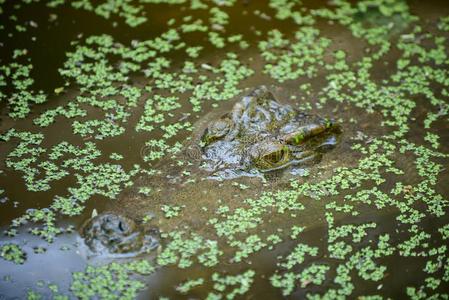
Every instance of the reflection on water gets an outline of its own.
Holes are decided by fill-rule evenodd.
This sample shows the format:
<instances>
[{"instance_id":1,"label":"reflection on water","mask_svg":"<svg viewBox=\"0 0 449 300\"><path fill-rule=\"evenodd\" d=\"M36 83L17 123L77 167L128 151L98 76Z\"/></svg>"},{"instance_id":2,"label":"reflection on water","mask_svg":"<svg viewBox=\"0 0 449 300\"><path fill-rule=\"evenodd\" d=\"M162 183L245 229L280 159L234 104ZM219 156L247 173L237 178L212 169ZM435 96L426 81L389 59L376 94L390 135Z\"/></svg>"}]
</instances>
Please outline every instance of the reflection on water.
<instances>
[{"instance_id":1,"label":"reflection on water","mask_svg":"<svg viewBox=\"0 0 449 300\"><path fill-rule=\"evenodd\" d=\"M84 147L92 141L104 155L96 159L97 165L110 162L109 156L115 152L126 156L118 162L124 170L130 170L138 163L148 172L133 176L134 186L128 186L113 200L98 194L91 197L80 215L57 217L55 228L63 230L50 244L26 231L32 224L22 226L15 237L1 236L0 245L12 242L20 246L27 254L25 264L19 265L0 259L0 298L23 298L30 287L50 298L50 292L43 287L56 282L61 293L69 293L73 272L83 271L88 264L101 265L113 261L110 257L88 259L82 248L83 243L78 231L94 210L119 213L141 225L156 228L167 238L161 240L162 247L150 253L137 255L156 264L158 254L168 248L169 235L183 230L193 240L200 235L202 246L215 240L222 254L217 265L208 268L196 262L187 270L171 265L159 267L154 274L145 277L147 288L140 294L141 299L165 297L206 298L216 282L209 280L185 296L176 291L177 286L189 279L201 278L210 279L216 271L222 274L242 274L251 268L257 274L247 298L273 299L282 297L281 290L274 287L270 278L274 274L284 274L288 270L280 266L299 242L320 249L319 254L306 256L306 264L327 265L331 270L321 285L299 279L291 294L291 298L304 299L307 293L319 293L339 286L334 279L337 268L347 261L337 258L337 250L329 247L332 230L341 226L350 232L341 239L355 251L372 245L381 235L390 234L390 244L402 242L410 236L406 222L399 223L398 219L407 214L417 217L429 208L421 202L414 211L403 208L420 192L422 177L418 174L415 159L416 153L407 152L396 155L391 167L403 170L405 175L386 173L374 184L372 179L348 183L349 194L334 193L335 188L331 183L308 190L310 184L331 181L338 168L356 168L365 154L351 147L358 142L369 149L375 139L391 133L391 129L379 125L384 121L381 110L370 113L356 103L331 101L321 103L323 87L328 86L326 65L331 65L336 50L345 49L347 63L359 62L369 51L367 43L354 37L347 28L338 23L330 24L320 18L314 26L332 41L322 57L323 62L310 79L305 76L293 81L278 82L263 71L266 62L260 55L257 42L265 39L268 31L275 28L291 39L298 26L290 20L280 22L263 2L246 1L225 9L230 17L230 25L225 29L228 35L240 33L251 46L247 49L234 45L221 49L214 47L197 32L183 37L183 42L204 47L199 57L188 57L205 70L218 65L228 51L238 52L240 62L255 73L240 83L241 92L236 99L263 83L268 86L277 99L307 112L336 118L343 128L337 147L325 155L320 163L291 173L279 171L260 177L241 178L219 182L205 179L208 175L193 159L189 161L180 153L151 161L146 159L162 146L147 145L148 141L162 138L160 131L138 132L134 129L142 115L146 100L154 95L144 87L157 84L138 74L133 74L127 83L143 90L137 106L128 108L127 122L121 123L126 133L106 139L96 139L95 134L73 135L72 120L57 116L55 125L43 128L36 126L32 121L44 112L74 100L80 93L76 86L66 87L62 95L51 96L48 102L34 106L29 118L16 121L9 118L6 102L0 103L1 114L0 129L2 133L11 128L43 133L45 138L40 147L48 149L63 141ZM57 70L63 66L67 51L73 51L71 41L106 33L125 46L155 37L166 31L168 19L189 20L204 17L205 11L168 7L146 10L146 17L152 21L134 29L124 26L114 26L114 21L105 20L85 11L62 8L55 9L59 19L49 23L48 9L35 2L16 13L19 20L31 18L40 25L31 35L32 39L4 38L2 49L27 48L32 58L36 90L50 91L65 85ZM21 216L30 208L40 209L51 206L57 195L67 195L68 189L77 185L76 171L52 183L48 191L31 192L26 190L23 174L6 166L6 156L18 145L15 140L0 144L1 169L0 188L6 191L0 195L0 226L6 231L13 220ZM405 286L419 286L427 277L423 270L428 260L422 255L403 257L396 248L393 253L378 259L388 270L379 281L353 276L354 291L350 296L378 293L386 297L403 298ZM193 111L194 105L184 93L179 93L180 107L166 114L164 122L156 123L159 128L180 121L196 125L229 110L235 101L221 102L205 101L201 112ZM371 6L355 17L364 27L388 25L393 29L387 38L397 41L410 24L400 15L389 18ZM411 114L410 129L403 139L422 145L426 131L421 124L434 107L424 99L411 99L418 104ZM444 1L429 4L412 2L412 12L420 16L426 26L449 12ZM399 49L394 48L374 66L370 74L379 84L396 70ZM290 190L292 179L298 190L303 187L309 193L290 203L281 197L272 204L265 193ZM438 218L430 214L418 222L420 231L434 233L447 223L447 216ZM261 249L237 262L235 256L238 248L243 253L250 251L239 243L249 236L260 238ZM439 152L448 153L448 123L437 119L433 128L440 136ZM172 61L166 72L180 72L187 59L175 51L165 56ZM399 182L408 184L401 189L403 203L396 203L373 187L381 186L382 191L393 191ZM435 190L447 199L449 189L444 183L449 177L447 169L439 174ZM217 220L228 225L249 227L230 238L227 231L218 227ZM174 144L178 140L184 147L193 132L185 130L167 139ZM90 119L102 119L106 114L97 107L83 105ZM366 251L354 264L353 273L371 262ZM375 207L371 197L385 198L384 208ZM290 238L293 227L304 227L298 238ZM197 259L198 254L187 245L181 250ZM442 240L433 236L429 247L442 246ZM443 165L447 164L447 158L435 156L434 160ZM325 3L306 3L304 7L317 7ZM292 56L287 44L279 49ZM13 4L5 3L5 11L9 13ZM448 292L443 282L437 291ZM4 26L13 27L13 21L7 20ZM61 166L66 158L54 160ZM123 262L133 260L128 257L116 260ZM356 193L364 190L371 190L372 194ZM72 232L63 232L71 226L76 229ZM295 266L295 271L302 271L302 267ZM447 261L447 252L441 260ZM439 196L430 193L428 198ZM255 203L264 200L269 204ZM389 150L380 148L379 153Z\"/></svg>"}]
</instances>

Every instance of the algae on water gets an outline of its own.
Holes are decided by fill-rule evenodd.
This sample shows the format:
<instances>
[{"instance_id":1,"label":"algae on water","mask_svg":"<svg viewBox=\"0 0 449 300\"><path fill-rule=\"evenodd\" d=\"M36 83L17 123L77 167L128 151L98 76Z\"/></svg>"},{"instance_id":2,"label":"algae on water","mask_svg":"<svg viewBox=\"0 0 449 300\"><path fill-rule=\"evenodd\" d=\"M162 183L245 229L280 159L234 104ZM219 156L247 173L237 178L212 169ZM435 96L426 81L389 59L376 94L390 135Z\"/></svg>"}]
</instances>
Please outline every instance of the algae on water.
<instances>
[{"instance_id":1,"label":"algae on water","mask_svg":"<svg viewBox=\"0 0 449 300\"><path fill-rule=\"evenodd\" d=\"M449 216L448 164L449 60L449 7L436 1L375 0L318 2L277 0L261 1L200 0L28 1L0 1L1 24L0 99L0 298L113 299L198 297L208 299L237 299L243 297L274 299L286 297L316 299L381 299L385 298L442 299L449 298ZM208 180L194 161L184 157L185 148L208 113L227 111L227 107L259 85L267 85L277 98L306 113L330 116L342 126L341 143L318 163L288 175L267 173L263 178L236 178L219 182ZM81 241L78 230L94 210L121 213L144 225L160 228L161 248L131 259L114 261L88 260L78 254Z\"/></svg>"}]
</instances>

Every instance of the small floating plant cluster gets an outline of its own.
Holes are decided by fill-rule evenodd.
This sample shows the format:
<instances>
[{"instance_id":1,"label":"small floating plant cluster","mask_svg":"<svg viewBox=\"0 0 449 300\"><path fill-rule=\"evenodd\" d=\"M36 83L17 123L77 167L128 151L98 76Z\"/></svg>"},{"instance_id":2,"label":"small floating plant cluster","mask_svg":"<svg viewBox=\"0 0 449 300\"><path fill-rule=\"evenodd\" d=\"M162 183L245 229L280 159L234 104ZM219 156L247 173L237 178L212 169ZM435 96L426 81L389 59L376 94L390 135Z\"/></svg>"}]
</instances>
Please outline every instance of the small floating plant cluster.
<instances>
[{"instance_id":1,"label":"small floating plant cluster","mask_svg":"<svg viewBox=\"0 0 449 300\"><path fill-rule=\"evenodd\" d=\"M315 94L317 101L307 100L301 105L310 109L346 105L363 113L347 121L361 124L367 116L377 115L383 133L348 137L354 162L336 167L329 176L322 176L325 171L305 172L281 190L262 190L259 195L242 199L238 208L220 201L201 223L211 232L207 235L185 228L162 233L163 246L154 261L143 259L87 267L84 272L73 272L69 290L63 292L56 283L37 284L26 292L28 299L43 299L50 293L54 299L80 298L134 299L143 288L148 275L156 276L159 270L170 267L186 270L197 268L208 272L183 272L183 280L171 287L180 296L198 292L208 299L232 299L251 294L254 282L266 280L280 297L303 295L308 299L386 299L392 289L411 299L443 299L449 297L449 248L448 194L444 194L445 167L449 159L448 146L442 133L447 129L449 106L449 16L441 16L431 28L411 13L407 2L391 0L334 1L326 7L309 9L298 1L270 0L267 6L247 13L252 18L267 23L251 35L247 31L235 32L232 10L238 5L237 1L164 0L74 1L55 0L44 3L24 0L0 10L9 20L0 26L8 38L27 39L37 28L36 22L21 23L22 12L41 4L48 11L50 24L56 22L60 9L77 9L110 22L112 28L128 26L131 31L151 23L147 9L168 5L184 9L181 17L166 19L166 30L151 39L125 42L111 34L95 34L73 40L57 73L63 84L45 92L36 86L34 55L26 49L13 49L0 65L0 102L3 106L2 118L13 120L18 125L0 133L1 147L10 147L2 156L5 168L0 174L3 179L6 173L20 175L23 187L31 194L52 194L47 208L27 202L23 214L13 219L0 240L0 257L13 268L26 264L29 255L46 255L45 249L17 243L25 230L51 244L59 236L73 231L73 226L60 226L61 220L82 214L87 204L101 198L114 199L140 175L150 176L158 172L155 163L181 152L183 139L192 131L195 116L238 95L251 79L259 75L277 85L297 85L297 93ZM336 26L366 48L358 57L315 25L324 23ZM197 203L170 203L169 199L158 209L165 222L180 222ZM126 163L135 154L108 147L109 142L125 141L126 136L141 137L143 151L140 163ZM401 268L390 263L392 258L400 264L416 261L416 279L399 287L392 287L388 276L400 276ZM255 264L259 255L270 251L279 252L270 274L261 273ZM308 232L315 230L304 221L311 212L320 218L321 239L308 239ZM64 194L52 193L63 180L71 181ZM139 193L151 200L153 186L139 187ZM387 228L374 216L387 214L392 228ZM295 32L286 32L275 24L294 24ZM239 266L239 273L221 269L223 264ZM0 182L0 197L8 196L8 185ZM232 182L239 192L250 190L244 183ZM183 173L186 183L195 182L187 168ZM57 137L52 136L60 126L66 130ZM324 80L321 86L312 85L318 77ZM209 62L209 52L218 58ZM391 59L390 51L400 56ZM161 291L158 299L167 299ZM20 203L21 199L6 202ZM149 215L143 222L151 222Z\"/></svg>"}]
</instances>

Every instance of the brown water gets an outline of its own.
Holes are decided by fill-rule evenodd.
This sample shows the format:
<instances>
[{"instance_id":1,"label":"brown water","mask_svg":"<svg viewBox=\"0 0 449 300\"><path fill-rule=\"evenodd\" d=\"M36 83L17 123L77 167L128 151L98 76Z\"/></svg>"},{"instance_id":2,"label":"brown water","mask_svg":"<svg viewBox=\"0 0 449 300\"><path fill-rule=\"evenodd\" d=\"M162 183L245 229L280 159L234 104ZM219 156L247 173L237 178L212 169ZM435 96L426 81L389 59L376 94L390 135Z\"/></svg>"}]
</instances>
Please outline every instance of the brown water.
<instances>
[{"instance_id":1,"label":"brown water","mask_svg":"<svg viewBox=\"0 0 449 300\"><path fill-rule=\"evenodd\" d=\"M149 213L156 215L152 223L163 232L184 229L212 239L217 239L215 229L206 223L216 209L224 203L232 209L243 206L242 201L248 198L256 199L262 192L289 189L290 175L283 173L264 182L257 178L246 178L221 182L204 180L204 172L194 166L180 167L175 165L176 158L167 157L153 164L160 174L134 178L135 186L124 190L115 201L99 196L93 196L80 216L58 219L58 226L74 225L77 229L91 214L92 210L118 212L138 220ZM64 8L55 10L59 17L55 23L48 23L48 10L33 2L16 15L21 20L31 19L42 25L33 32L36 41L4 37L0 48L5 53L17 48L28 48L34 67L32 75L36 82L34 87L48 92L64 84L57 71L65 59L65 53L72 49L69 43L79 37L107 33L126 45L135 39L147 39L157 36L166 30L166 22L171 18L179 19L186 15L203 16L203 11L192 12L167 6L145 11L150 22L131 30L125 26L113 27L112 22L96 17L90 13ZM269 86L279 101L295 105L307 102L312 104L312 112L341 119L343 130L339 146L325 155L320 163L309 168L311 176L298 179L300 183L321 181L330 178L338 167L355 167L361 154L350 149L359 130L369 137L379 137L390 132L388 128L379 126L383 116L378 112L370 114L350 104L329 102L319 109L315 105L325 81L325 69L318 70L318 76L312 80L305 78L280 84L262 72L263 62L255 46L245 50L232 46L225 50L239 52L239 59L256 72L241 84L243 96L254 87L263 84ZM13 238L2 236L0 242L17 242L27 253L27 262L17 266L0 258L0 299L23 298L28 288L34 288L39 280L57 283L62 292L68 292L71 280L71 272L82 271L89 262L77 252L78 232L59 235L51 245L27 232L23 226L20 234ZM274 299L282 297L281 291L271 286L269 279L276 269L277 256L286 255L294 248L296 242L286 238L272 250L263 249L242 263L227 263L233 253L222 238L218 241L225 254L217 268L207 268L197 265L185 270L174 267L163 267L144 279L148 287L140 294L141 299L155 299L161 295L175 299L192 299L205 298L213 286L210 282L192 291L188 296L180 295L173 287L189 278L209 278L215 272L238 274L250 268L256 271L257 276L250 290L244 297L250 299ZM26 190L21 174L3 166L6 156L16 145L14 141L0 144L1 171L0 184L9 200L0 206L0 227L5 230L12 220L22 215L27 209L49 207L56 195L63 195L76 183L73 174L52 184L48 192L30 192ZM293 217L270 212L263 214L264 223L253 231L263 237L282 229L286 231L295 224L306 227L300 242L326 250L328 229L324 213L326 204L332 202L343 203L343 195L324 197L319 201L309 198L300 199L305 208ZM32 120L46 110L66 103L78 93L77 88L73 86L61 96L52 96L47 103L34 106L31 114L24 120L15 121L8 117L5 103L0 103L0 132L5 132L10 128L41 131L45 137L42 147L48 148L64 140L81 146L85 141L79 136L73 135L70 122L56 120L58 125L40 128L32 124ZM296 29L292 22L275 20L267 22L251 13L256 9L268 11L264 2L248 1L249 4L238 3L227 10L231 18L227 34L242 33L251 45L261 38L253 33L253 27L264 33L274 27L287 34ZM156 133L138 133L134 131L142 106L137 106L125 126L127 134L94 142L104 154L116 152L127 154L120 163L127 171L135 164L146 166L140 154L146 141L161 136ZM404 286L421 284L426 276L422 273L425 258L406 258L396 255L381 259L381 263L396 273L387 276L382 282L381 295L398 299L404 298ZM363 247L381 233L390 232L393 241L403 239L408 233L401 234L394 217L397 212L392 209L377 210L360 203L358 216L339 215L335 220L336 224L357 224L373 222L378 225L357 247ZM332 40L327 60L335 49L345 49L349 62L356 61L365 55L365 44L351 35L347 28L337 24L332 25L320 21L315 26L320 29L321 35ZM415 2L411 5L413 13L421 17L424 26L434 23L436 19L449 14L449 6L445 1ZM323 285L297 290L289 297L296 299L304 299L306 292L318 292L337 286L332 281L338 263L328 258L328 253L320 251L320 255L306 261L329 264L331 269ZM395 159L396 167L405 171L402 181L414 186L422 180L417 174L413 156L405 155ZM372 70L372 75L378 82L395 70L398 49L394 49ZM378 293L379 282L369 282L356 278L352 281L356 288L350 297ZM207 45L196 62L216 65L222 58L225 51ZM440 135L442 153L449 153L449 123L443 118L431 125ZM164 218L160 207L165 204L185 205L180 216L172 219ZM442 218L426 218L420 223L421 229L431 231L449 222L447 216ZM409 121L411 129L405 138L421 144L424 130L417 122ZM194 124L210 111L225 110L228 104L220 103L218 109L206 103L202 112L191 114L187 119ZM445 183L449 178L449 172L446 168L439 176L436 191L448 199L449 187ZM417 105L412 116L421 121L430 107L425 100L416 99ZM179 120L183 113L191 112L191 106L186 98L181 98L182 105L166 123ZM293 100L289 96L298 95L298 84L311 82L313 94ZM135 190L141 185L153 187L151 197L140 196ZM399 179L388 174L382 188L389 191ZM169 58L173 59L171 70L179 70L184 58L171 54ZM136 74L132 79L134 86L143 87L147 80ZM32 249L39 245L47 249L46 254L34 254ZM192 34L187 42L202 43L199 36ZM325 2L306 2L307 7L318 7ZM89 117L94 119L101 116L98 112L89 111ZM4 4L6 15L11 11L12 2ZM178 175L186 169L192 174L186 178ZM248 185L249 189L241 190L234 183ZM190 134L184 133L175 138L183 141ZM449 287L441 284L440 292L449 292ZM443 158L438 161L447 167L449 159ZM195 178L196 183L185 183L190 178ZM143 106L146 93L139 101ZM62 246L68 246L68 250L60 251ZM8 57L2 57L2 63L7 62ZM5 27L12 26L5 20Z\"/></svg>"}]
</instances>

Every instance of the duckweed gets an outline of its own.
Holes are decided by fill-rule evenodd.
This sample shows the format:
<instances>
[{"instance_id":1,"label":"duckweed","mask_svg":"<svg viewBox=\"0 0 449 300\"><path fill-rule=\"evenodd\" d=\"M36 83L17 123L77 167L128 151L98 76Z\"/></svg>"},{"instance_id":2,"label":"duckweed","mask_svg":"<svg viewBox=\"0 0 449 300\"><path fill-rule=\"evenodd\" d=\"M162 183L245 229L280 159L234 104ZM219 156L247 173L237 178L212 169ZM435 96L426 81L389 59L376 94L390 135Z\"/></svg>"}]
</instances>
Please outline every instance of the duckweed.
<instances>
[{"instance_id":1,"label":"duckweed","mask_svg":"<svg viewBox=\"0 0 449 300\"><path fill-rule=\"evenodd\" d=\"M217 265L219 261L219 257L224 253L218 249L218 245L217 241L211 240L207 240L196 234L191 234L191 238L183 238L187 233L180 231L173 231L175 232L165 233L161 236L171 241L168 244L158 256L157 260L158 264L162 266L176 264L180 268L186 268L191 267L196 257L198 262L207 267L211 267Z\"/></svg>"},{"instance_id":2,"label":"duckweed","mask_svg":"<svg viewBox=\"0 0 449 300\"><path fill-rule=\"evenodd\" d=\"M217 273L212 274L212 279L214 282L213 288L219 293L217 294L213 293L209 293L206 299L219 299L221 298L220 294L226 291L225 298L230 300L235 298L238 295L244 295L249 289L254 280L255 271L251 270L247 270L247 271L241 274L237 275L227 275L222 277ZM231 290L228 289L231 287L235 286L235 288Z\"/></svg>"},{"instance_id":3,"label":"duckweed","mask_svg":"<svg viewBox=\"0 0 449 300\"><path fill-rule=\"evenodd\" d=\"M21 247L15 244L5 244L0 246L0 256L4 259L8 261L14 262L16 264L23 264L26 260L26 254L21 248Z\"/></svg>"},{"instance_id":4,"label":"duckweed","mask_svg":"<svg viewBox=\"0 0 449 300\"><path fill-rule=\"evenodd\" d=\"M81 298L134 299L145 285L146 276L170 267L186 270L201 268L201 277L180 276L172 288L189 298L197 292L209 299L231 299L257 295L255 281L268 280L276 291L286 297L298 292L310 299L382 299L391 292L388 276L399 276L401 284L393 290L410 299L445 299L449 275L448 251L445 242L449 237L447 214L449 205L444 184L448 156L444 130L449 111L447 33L449 29L449 17L443 16L430 20L412 15L417 4L391 0L333 1L324 7L311 8L298 1L272 0L253 8L237 1L161 0L118 1L58 0L45 3L23 0L10 7L0 1L0 13L8 19L0 28L5 34L5 56L0 67L0 103L4 105L5 129L0 136L4 164L0 193L12 198L3 205L23 208L5 229L5 240L0 247L1 258L17 264L26 264L27 255L48 255L51 245L31 246L32 252L27 254L15 241L27 232L51 244L60 236L73 232L74 227L61 222L84 213L87 203L94 205L99 198L115 199L141 175L146 176L162 175L159 166L177 166L184 186L202 182L193 169L192 162L181 159L183 142L195 128L196 118L240 94L244 88L263 83L277 83L274 93L290 93L286 98L302 109L310 111L324 109L339 120L343 128L342 151L289 181L273 184L268 180L253 184L237 181L228 184L235 194L202 209L203 216L190 215L197 202L152 201L160 191L150 182L137 188L153 211L162 210L160 225L172 228L191 216L202 225L198 232L187 226L162 233L162 246L152 265L147 259L87 266L84 272L74 272L69 290L60 292L56 286L49 287L55 299ZM59 26L61 10L81 10L84 16L106 21L111 34L102 33L100 28L71 37L58 64L57 81L42 84L42 66L36 63L40 53L23 48L10 50L10 39L34 41L42 48L41 36L33 40L37 28ZM267 253L278 255L276 265L269 275L248 268ZM34 5L48 12L48 22L22 19ZM391 260L400 262L413 260L417 275L411 281ZM10 174L22 179L16 183L30 194L22 200L7 183ZM37 291L26 289L28 299L46 298ZM179 14L166 17L163 9L172 5ZM147 225L157 220L151 214L139 218ZM64 243L57 245L69 254L76 246ZM34 199L51 193L50 201L34 203ZM242 17L246 26L234 26ZM131 148L116 147L125 141ZM129 37L120 36L121 30L127 30ZM162 12L156 19L150 11ZM228 188L226 181L217 187Z\"/></svg>"},{"instance_id":5,"label":"duckweed","mask_svg":"<svg viewBox=\"0 0 449 300\"><path fill-rule=\"evenodd\" d=\"M176 288L176 290L183 294L187 294L191 289L201 285L204 283L204 279L203 278L199 278L197 279L193 279L185 282L180 285Z\"/></svg>"},{"instance_id":6,"label":"duckweed","mask_svg":"<svg viewBox=\"0 0 449 300\"><path fill-rule=\"evenodd\" d=\"M99 267L88 266L84 272L77 272L73 273L73 280L70 289L77 298L82 299L90 299L94 298L111 299L134 299L139 291L144 287L144 284L138 280L133 278L136 274L147 275L154 272L154 268L147 260L142 260L129 263L113 263Z\"/></svg>"}]
</instances>

